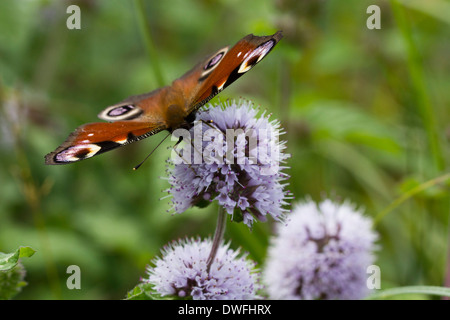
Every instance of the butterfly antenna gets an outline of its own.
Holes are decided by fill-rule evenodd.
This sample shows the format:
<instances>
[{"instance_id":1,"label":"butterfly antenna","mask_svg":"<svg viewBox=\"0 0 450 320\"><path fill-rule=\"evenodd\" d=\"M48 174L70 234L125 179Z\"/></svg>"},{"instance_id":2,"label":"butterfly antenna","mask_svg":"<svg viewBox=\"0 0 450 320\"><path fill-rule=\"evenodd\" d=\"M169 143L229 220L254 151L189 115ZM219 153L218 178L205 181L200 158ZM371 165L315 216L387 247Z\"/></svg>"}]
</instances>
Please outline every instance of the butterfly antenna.
<instances>
[{"instance_id":1,"label":"butterfly antenna","mask_svg":"<svg viewBox=\"0 0 450 320\"><path fill-rule=\"evenodd\" d=\"M158 144L141 162L132 169L135 171L140 168L143 163L147 160L158 147L171 135L170 131Z\"/></svg>"},{"instance_id":2,"label":"butterfly antenna","mask_svg":"<svg viewBox=\"0 0 450 320\"><path fill-rule=\"evenodd\" d=\"M214 124L214 120L199 120L206 125L222 134L225 138L226 136L226 134L220 130L215 126L212 124Z\"/></svg>"}]
</instances>

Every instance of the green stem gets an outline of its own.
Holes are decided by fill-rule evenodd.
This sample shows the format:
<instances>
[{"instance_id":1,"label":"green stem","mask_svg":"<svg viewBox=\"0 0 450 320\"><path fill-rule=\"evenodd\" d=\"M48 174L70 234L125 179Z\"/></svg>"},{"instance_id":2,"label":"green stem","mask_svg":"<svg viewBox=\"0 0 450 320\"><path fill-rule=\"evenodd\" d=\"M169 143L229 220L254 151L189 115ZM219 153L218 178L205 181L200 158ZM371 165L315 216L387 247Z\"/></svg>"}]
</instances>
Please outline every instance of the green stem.
<instances>
[{"instance_id":1,"label":"green stem","mask_svg":"<svg viewBox=\"0 0 450 320\"><path fill-rule=\"evenodd\" d=\"M404 8L398 3L402 0L391 0L391 5L395 19L397 23L405 43L407 50L407 63L412 85L412 90L415 95L416 105L418 112L421 117L427 136L429 148L433 165L430 169L436 174L445 170L446 164L442 148L443 144L439 136L439 130L434 113L432 102L430 98L427 86L427 81L419 52L413 40L411 27L406 17ZM444 198L440 203L441 210L448 213L448 198ZM446 282L450 282L450 273L445 274ZM450 246L450 233L449 231L447 245ZM447 264L450 264L450 255L447 258ZM447 226L450 220L450 217L447 216ZM408 194L401 198L409 198ZM381 218L384 214L378 216ZM450 7L446 6L447 10Z\"/></svg>"},{"instance_id":2,"label":"green stem","mask_svg":"<svg viewBox=\"0 0 450 320\"><path fill-rule=\"evenodd\" d=\"M443 183L450 179L450 173L446 174L438 177L427 181L412 189L405 193L394 201L388 206L383 210L377 214L374 220L374 224L376 224L387 214L395 209L407 200L419 193L429 188L438 184Z\"/></svg>"},{"instance_id":3,"label":"green stem","mask_svg":"<svg viewBox=\"0 0 450 320\"><path fill-rule=\"evenodd\" d=\"M45 268L51 291L56 299L62 299L58 271L54 259L43 213L41 200L43 187L41 186L35 181L25 150L22 128L11 120L11 130L16 140L14 146L18 165L14 172L21 185L25 200L29 207L38 235L41 251L43 255L45 263Z\"/></svg>"},{"instance_id":4,"label":"green stem","mask_svg":"<svg viewBox=\"0 0 450 320\"><path fill-rule=\"evenodd\" d=\"M438 132L432 103L428 93L425 77L422 66L421 58L413 39L411 29L405 15L405 11L398 2L398 0L391 0L391 7L403 38L407 49L407 66L411 78L413 91L416 97L416 105L423 122L427 135L430 150L434 164L434 168L436 173L445 169L445 163L443 154L438 136Z\"/></svg>"},{"instance_id":5,"label":"green stem","mask_svg":"<svg viewBox=\"0 0 450 320\"><path fill-rule=\"evenodd\" d=\"M223 240L223 238L226 226L226 222L227 214L225 210L222 206L219 206L219 209L217 223L210 254L207 261L207 272L209 273L212 264L216 256L219 247Z\"/></svg>"},{"instance_id":6,"label":"green stem","mask_svg":"<svg viewBox=\"0 0 450 320\"><path fill-rule=\"evenodd\" d=\"M138 17L140 30L148 52L149 58L157 84L160 87L166 85L160 66L157 51L154 45L153 39L150 31L150 27L146 18L144 4L142 0L135 0L135 4L136 12Z\"/></svg>"},{"instance_id":7,"label":"green stem","mask_svg":"<svg viewBox=\"0 0 450 320\"><path fill-rule=\"evenodd\" d=\"M407 286L405 287L391 288L377 292L373 294L366 298L370 300L377 299L383 299L391 296L405 294L417 294L436 295L444 297L450 297L450 288L441 287L433 286Z\"/></svg>"}]
</instances>

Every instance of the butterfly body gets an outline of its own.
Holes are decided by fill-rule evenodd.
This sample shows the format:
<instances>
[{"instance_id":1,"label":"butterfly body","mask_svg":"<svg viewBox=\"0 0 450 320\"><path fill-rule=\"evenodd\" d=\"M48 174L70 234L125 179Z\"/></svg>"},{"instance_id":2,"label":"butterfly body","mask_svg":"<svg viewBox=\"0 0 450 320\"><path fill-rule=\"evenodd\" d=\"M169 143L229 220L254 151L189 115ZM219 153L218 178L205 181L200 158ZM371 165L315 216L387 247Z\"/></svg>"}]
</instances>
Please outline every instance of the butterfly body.
<instances>
[{"instance_id":1,"label":"butterfly body","mask_svg":"<svg viewBox=\"0 0 450 320\"><path fill-rule=\"evenodd\" d=\"M46 155L45 164L66 164L86 159L102 153L147 137L164 130L171 132L178 128L189 126L197 110L225 88L249 70L267 55L282 37L281 31L273 35L259 37L250 34L242 39L230 49L226 47L221 49L200 63L170 85L145 94L132 96L117 104L108 107L100 113L97 117L110 122L98 122L85 124L79 127L54 151Z\"/></svg>"}]
</instances>

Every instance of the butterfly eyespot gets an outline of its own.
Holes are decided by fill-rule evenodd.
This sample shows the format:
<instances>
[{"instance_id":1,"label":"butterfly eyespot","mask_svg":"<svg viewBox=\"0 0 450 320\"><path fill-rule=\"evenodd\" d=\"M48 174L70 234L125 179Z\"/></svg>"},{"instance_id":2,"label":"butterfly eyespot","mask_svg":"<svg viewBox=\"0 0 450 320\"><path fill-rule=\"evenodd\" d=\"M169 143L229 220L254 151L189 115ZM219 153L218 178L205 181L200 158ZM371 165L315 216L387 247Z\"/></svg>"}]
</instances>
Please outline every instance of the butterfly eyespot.
<instances>
[{"instance_id":1,"label":"butterfly eyespot","mask_svg":"<svg viewBox=\"0 0 450 320\"><path fill-rule=\"evenodd\" d=\"M55 155L54 160L56 163L60 163L73 162L89 158L93 156L98 153L101 147L95 144L81 144L83 145L78 145L70 147L60 152Z\"/></svg>"},{"instance_id":2,"label":"butterfly eyespot","mask_svg":"<svg viewBox=\"0 0 450 320\"><path fill-rule=\"evenodd\" d=\"M224 55L224 52L219 52L219 53L214 56L214 57L210 59L206 65L204 66L204 70L207 70L213 67L221 60Z\"/></svg>"},{"instance_id":3,"label":"butterfly eyespot","mask_svg":"<svg viewBox=\"0 0 450 320\"><path fill-rule=\"evenodd\" d=\"M135 118L141 115L143 111L138 107L132 104L124 104L122 105L117 105L109 107L102 111L98 116L101 119L109 121L130 120Z\"/></svg>"},{"instance_id":4,"label":"butterfly eyespot","mask_svg":"<svg viewBox=\"0 0 450 320\"><path fill-rule=\"evenodd\" d=\"M206 79L207 75L208 77L212 71L219 65L223 58L226 54L228 50L228 47L225 47L214 54L203 67L203 72L198 80L200 82Z\"/></svg>"},{"instance_id":5,"label":"butterfly eyespot","mask_svg":"<svg viewBox=\"0 0 450 320\"><path fill-rule=\"evenodd\" d=\"M260 61L269 53L276 43L273 39L270 40L262 44L252 51L241 64L238 70L238 73L244 73L248 71L255 65Z\"/></svg>"},{"instance_id":6,"label":"butterfly eyespot","mask_svg":"<svg viewBox=\"0 0 450 320\"><path fill-rule=\"evenodd\" d=\"M106 114L109 116L114 117L121 116L129 112L133 109L136 108L132 105L127 105L125 106L120 106L112 109Z\"/></svg>"}]
</instances>

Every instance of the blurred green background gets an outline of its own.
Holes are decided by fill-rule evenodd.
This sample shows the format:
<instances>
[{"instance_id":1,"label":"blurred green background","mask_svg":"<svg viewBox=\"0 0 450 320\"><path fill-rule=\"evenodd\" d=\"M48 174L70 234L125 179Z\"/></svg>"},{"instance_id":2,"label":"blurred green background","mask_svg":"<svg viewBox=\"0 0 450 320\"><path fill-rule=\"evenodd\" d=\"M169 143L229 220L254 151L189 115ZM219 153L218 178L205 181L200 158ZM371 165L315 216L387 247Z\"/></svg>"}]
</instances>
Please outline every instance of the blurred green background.
<instances>
[{"instance_id":1,"label":"blurred green background","mask_svg":"<svg viewBox=\"0 0 450 320\"><path fill-rule=\"evenodd\" d=\"M0 252L11 252L21 245L32 246L38 253L24 261L27 285L16 299L123 299L145 274L145 267L166 242L187 236L211 236L214 232L217 208L191 209L180 215L168 214L168 200L159 200L168 186L163 177L172 142L168 141L137 171L131 171L162 139L163 133L86 161L65 166L44 166L44 155L53 150L79 125L94 121L101 110L131 95L147 92L171 82L195 65L200 59L226 45L232 45L249 33L264 35L283 29L284 39L261 64L219 95L221 99L245 97L273 113L287 131L288 151L292 156L289 162L290 189L298 200L308 196L318 201L325 197L348 199L364 208L375 220L380 237L377 264L381 267L382 288L410 285L442 285L448 276L449 187L450 91L450 2L442 0L416 1L315 0L145 1L104 0L80 1L27 1L7 0L0 3ZM241 247L262 266L273 224L256 223L251 233L245 225L229 222L225 236L236 247ZM81 30L66 29L67 8L71 3L81 7ZM367 7L376 3L381 9L381 30L370 30L366 27ZM81 290L68 290L66 268L73 263L81 268Z\"/></svg>"}]
</instances>

